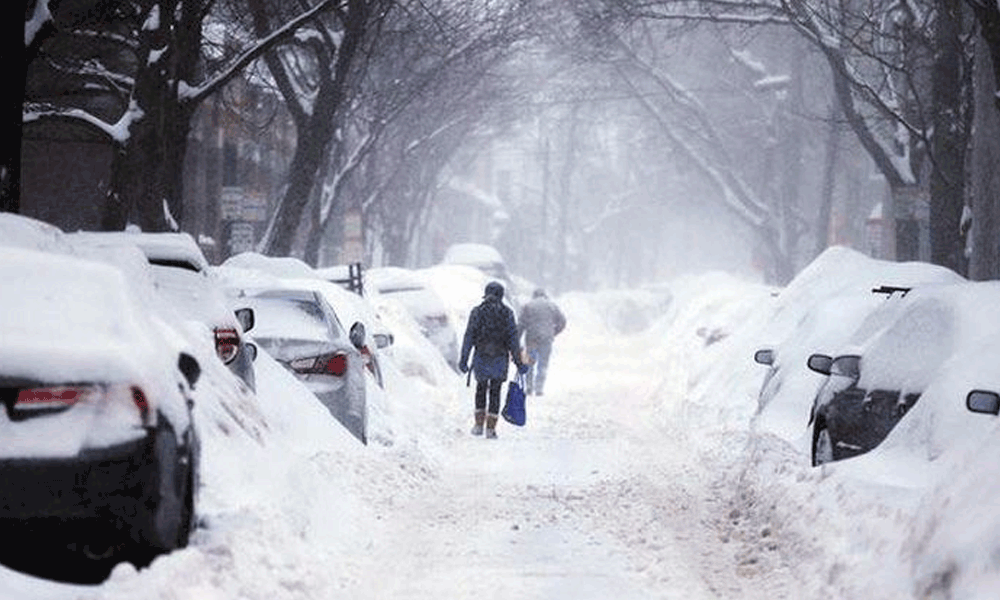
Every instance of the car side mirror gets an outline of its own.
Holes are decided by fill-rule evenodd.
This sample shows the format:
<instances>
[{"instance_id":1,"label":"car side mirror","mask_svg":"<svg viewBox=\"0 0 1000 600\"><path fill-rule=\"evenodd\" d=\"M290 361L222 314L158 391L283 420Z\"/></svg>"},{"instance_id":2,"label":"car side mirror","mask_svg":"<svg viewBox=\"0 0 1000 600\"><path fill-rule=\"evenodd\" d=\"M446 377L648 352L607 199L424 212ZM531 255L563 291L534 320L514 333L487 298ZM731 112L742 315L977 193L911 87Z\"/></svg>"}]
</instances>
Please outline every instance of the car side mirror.
<instances>
[{"instance_id":1,"label":"car side mirror","mask_svg":"<svg viewBox=\"0 0 1000 600\"><path fill-rule=\"evenodd\" d=\"M761 349L756 351L754 355L754 361L759 364L770 366L774 364L774 353L773 349Z\"/></svg>"},{"instance_id":2,"label":"car side mirror","mask_svg":"<svg viewBox=\"0 0 1000 600\"><path fill-rule=\"evenodd\" d=\"M808 368L813 371L825 375L830 375L831 367L833 360L830 356L822 354L813 354L808 358L807 363Z\"/></svg>"},{"instance_id":3,"label":"car side mirror","mask_svg":"<svg viewBox=\"0 0 1000 600\"><path fill-rule=\"evenodd\" d=\"M394 336L391 334L374 334L373 337L375 341L375 344L378 349L382 349L391 346L394 342Z\"/></svg>"},{"instance_id":4,"label":"car side mirror","mask_svg":"<svg viewBox=\"0 0 1000 600\"><path fill-rule=\"evenodd\" d=\"M255 326L255 314L253 308L241 308L235 311L235 315L244 332L250 331Z\"/></svg>"},{"instance_id":5,"label":"car side mirror","mask_svg":"<svg viewBox=\"0 0 1000 600\"><path fill-rule=\"evenodd\" d=\"M364 325L360 322L356 322L350 327L349 337L350 341L357 349L363 348L366 335L366 330Z\"/></svg>"},{"instance_id":6,"label":"car side mirror","mask_svg":"<svg viewBox=\"0 0 1000 600\"><path fill-rule=\"evenodd\" d=\"M178 367L182 374L185 378L191 388L194 388L196 383L200 377L201 371L201 367L195 358L191 355L187 353L181 353L178 360Z\"/></svg>"},{"instance_id":7,"label":"car side mirror","mask_svg":"<svg viewBox=\"0 0 1000 600\"><path fill-rule=\"evenodd\" d=\"M258 355L258 349L256 345L248 342L245 344L245 348L250 358L250 362L255 362Z\"/></svg>"},{"instance_id":8,"label":"car side mirror","mask_svg":"<svg viewBox=\"0 0 1000 600\"><path fill-rule=\"evenodd\" d=\"M969 411L976 413L997 415L1000 414L1000 394L991 391L977 390L973 390L967 395L966 404Z\"/></svg>"}]
</instances>

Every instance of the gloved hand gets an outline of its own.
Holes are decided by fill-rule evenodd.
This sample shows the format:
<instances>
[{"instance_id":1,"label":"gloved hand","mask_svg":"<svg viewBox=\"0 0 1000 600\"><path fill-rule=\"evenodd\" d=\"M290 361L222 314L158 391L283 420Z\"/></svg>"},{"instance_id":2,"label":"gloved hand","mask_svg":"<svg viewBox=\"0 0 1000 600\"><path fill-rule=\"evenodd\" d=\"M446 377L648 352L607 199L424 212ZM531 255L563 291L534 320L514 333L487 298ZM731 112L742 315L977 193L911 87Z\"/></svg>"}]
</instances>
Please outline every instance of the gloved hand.
<instances>
[{"instance_id":1,"label":"gloved hand","mask_svg":"<svg viewBox=\"0 0 1000 600\"><path fill-rule=\"evenodd\" d=\"M517 366L518 372L518 373L523 374L527 374L529 370L529 365L527 364L521 364Z\"/></svg>"},{"instance_id":2,"label":"gloved hand","mask_svg":"<svg viewBox=\"0 0 1000 600\"><path fill-rule=\"evenodd\" d=\"M459 365L459 369L462 374L467 373L469 369L468 365L464 363L460 363Z\"/></svg>"}]
</instances>

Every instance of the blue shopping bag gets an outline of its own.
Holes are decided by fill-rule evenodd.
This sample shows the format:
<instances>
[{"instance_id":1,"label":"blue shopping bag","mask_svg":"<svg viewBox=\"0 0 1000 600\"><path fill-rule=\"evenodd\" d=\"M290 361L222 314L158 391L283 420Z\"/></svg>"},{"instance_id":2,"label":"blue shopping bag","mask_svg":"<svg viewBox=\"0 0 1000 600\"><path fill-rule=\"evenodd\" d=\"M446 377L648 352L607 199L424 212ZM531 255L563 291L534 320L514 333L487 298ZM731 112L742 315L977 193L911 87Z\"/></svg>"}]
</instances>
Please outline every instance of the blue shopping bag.
<instances>
[{"instance_id":1,"label":"blue shopping bag","mask_svg":"<svg viewBox=\"0 0 1000 600\"><path fill-rule=\"evenodd\" d=\"M519 373L515 380L509 382L505 403L501 414L506 421L517 426L523 426L526 421L524 381L524 375Z\"/></svg>"}]
</instances>

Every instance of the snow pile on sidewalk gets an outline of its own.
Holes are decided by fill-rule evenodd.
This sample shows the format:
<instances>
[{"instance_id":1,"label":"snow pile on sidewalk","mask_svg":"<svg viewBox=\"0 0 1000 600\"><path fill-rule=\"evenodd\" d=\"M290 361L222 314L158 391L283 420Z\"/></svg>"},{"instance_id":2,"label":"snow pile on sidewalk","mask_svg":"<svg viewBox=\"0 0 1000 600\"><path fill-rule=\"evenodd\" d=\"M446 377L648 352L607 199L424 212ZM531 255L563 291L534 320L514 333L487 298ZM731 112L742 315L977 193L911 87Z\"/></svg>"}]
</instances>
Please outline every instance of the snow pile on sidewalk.
<instances>
[{"instance_id":1,"label":"snow pile on sidewalk","mask_svg":"<svg viewBox=\"0 0 1000 600\"><path fill-rule=\"evenodd\" d=\"M991 462L1000 450L1000 418L967 412L964 398L972 388L1000 391L995 365L1000 354L994 310L1000 290L995 283L972 284L939 267L918 263L890 263L871 259L842 248L833 248L816 260L785 288L772 290L711 274L677 282L673 312L655 328L663 363L663 425L689 438L701 453L728 453L734 467L722 476L738 482L733 501L733 529L741 529L748 564L766 560L767 548L780 548L769 540L781 538L782 563L796 570L813 597L863 598L993 598L1000 587L1000 519L993 508L1000 492L1000 475ZM927 384L921 399L880 446L862 457L811 468L809 412L823 377L806 369L806 358L815 351L835 355L846 347L880 356L877 368L890 375L908 373ZM870 293L881 285L927 287L941 308L930 323L893 322L908 305L895 312L882 307L888 295ZM776 350L774 370L753 362L753 353L762 347ZM675 372L689 375L685 385Z\"/></svg>"}]
</instances>

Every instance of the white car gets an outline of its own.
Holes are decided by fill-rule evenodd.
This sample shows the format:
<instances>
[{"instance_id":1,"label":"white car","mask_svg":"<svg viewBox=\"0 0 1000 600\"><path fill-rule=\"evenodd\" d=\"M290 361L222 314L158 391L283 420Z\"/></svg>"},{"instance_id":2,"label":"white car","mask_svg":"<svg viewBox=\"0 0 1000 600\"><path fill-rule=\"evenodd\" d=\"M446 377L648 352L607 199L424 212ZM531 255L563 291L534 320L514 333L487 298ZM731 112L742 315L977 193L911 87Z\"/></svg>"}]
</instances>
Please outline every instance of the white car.
<instances>
[{"instance_id":1,"label":"white car","mask_svg":"<svg viewBox=\"0 0 1000 600\"><path fill-rule=\"evenodd\" d=\"M315 290L323 295L341 323L349 324L361 323L362 339L358 349L362 352L367 368L380 388L384 385L379 351L393 343L393 336L381 321L375 309L364 297L346 290L340 285L325 278L324 272L314 269L302 261L292 257L272 257L250 252L245 252L229 258L216 270L231 294L239 294L240 288L293 285L299 288Z\"/></svg>"},{"instance_id":2,"label":"white car","mask_svg":"<svg viewBox=\"0 0 1000 600\"><path fill-rule=\"evenodd\" d=\"M445 303L429 284L417 273L411 270L397 267L380 267L366 270L365 275L365 285L367 289L382 296L399 302L418 324L424 337L431 341L452 368L457 370L458 352L457 336Z\"/></svg>"},{"instance_id":3,"label":"white car","mask_svg":"<svg viewBox=\"0 0 1000 600\"><path fill-rule=\"evenodd\" d=\"M358 347L364 340L364 326L357 322L347 330L322 294L311 287L283 281L277 285L243 289L243 297L254 309L258 319L253 339L272 357L304 383L339 422L363 444L367 444L367 400L364 374L366 361Z\"/></svg>"},{"instance_id":4,"label":"white car","mask_svg":"<svg viewBox=\"0 0 1000 600\"><path fill-rule=\"evenodd\" d=\"M66 235L66 239L80 251L114 253L127 246L138 247L150 265L155 287L172 308L183 318L206 325L206 340L212 344L219 359L252 390L256 385L253 363L256 350L246 339L244 334L254 326L254 313L245 305L234 305L226 295L221 283L212 276L206 259L192 237L185 233L80 232Z\"/></svg>"}]
</instances>

